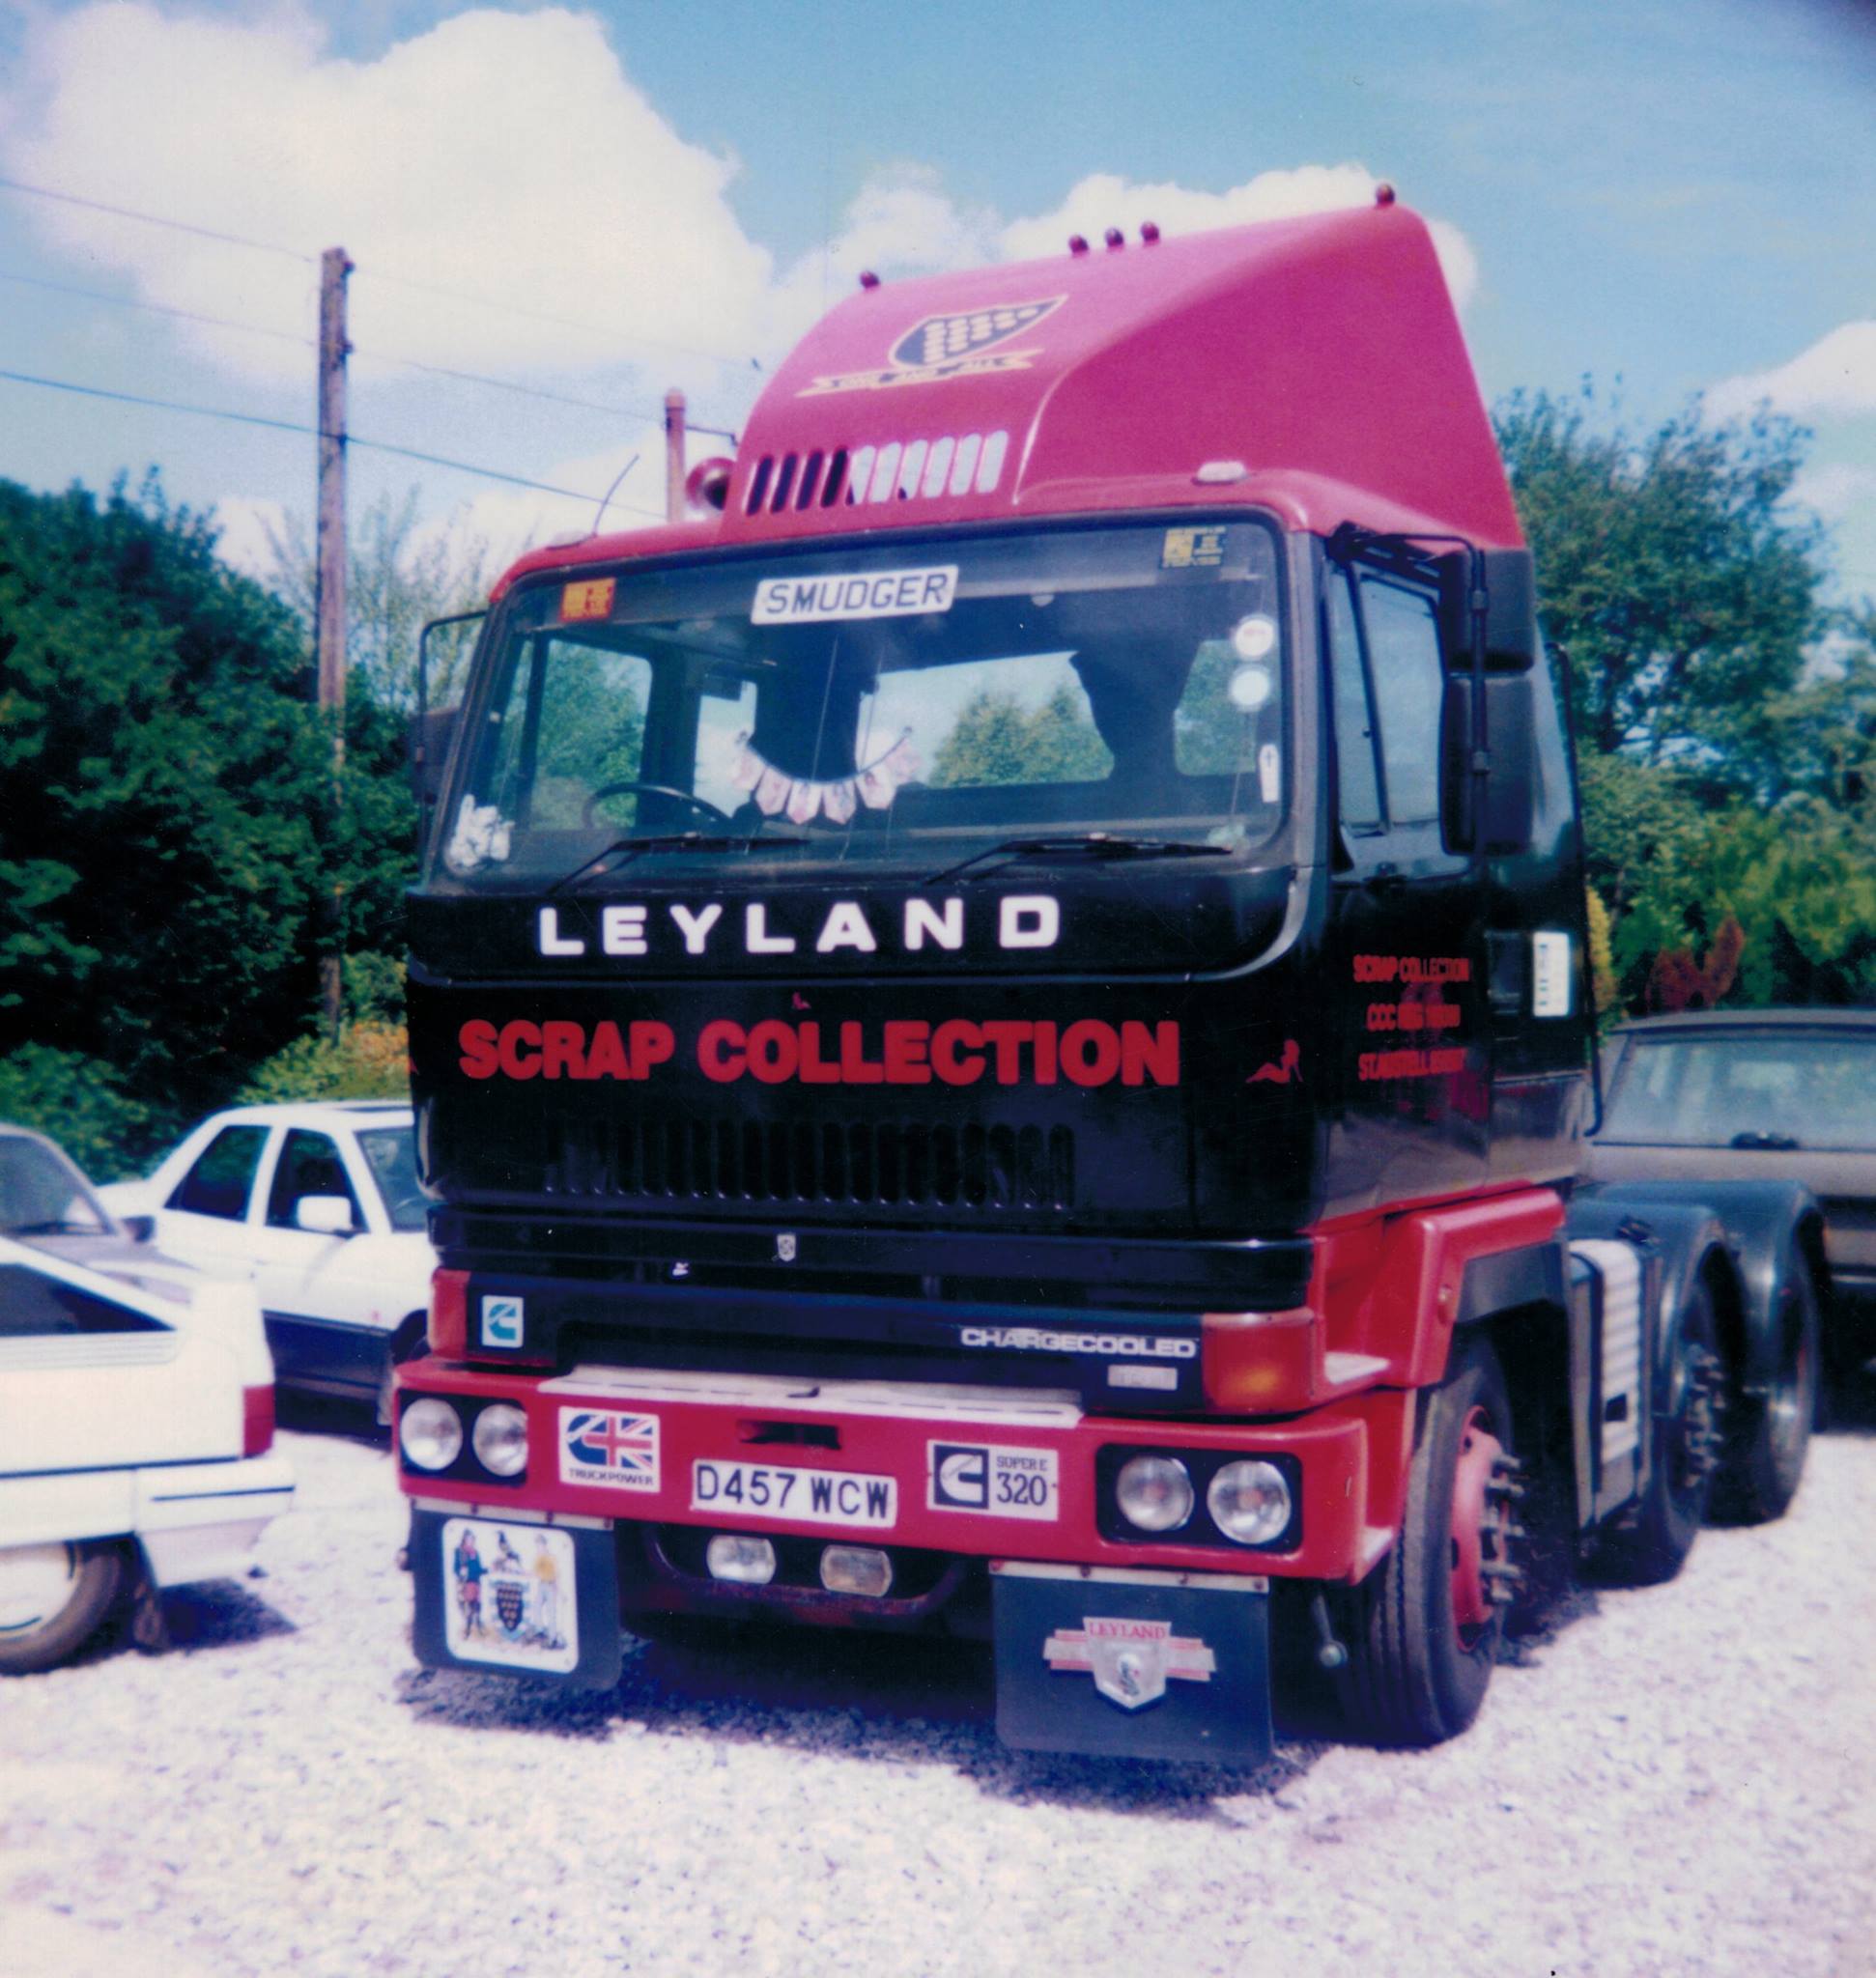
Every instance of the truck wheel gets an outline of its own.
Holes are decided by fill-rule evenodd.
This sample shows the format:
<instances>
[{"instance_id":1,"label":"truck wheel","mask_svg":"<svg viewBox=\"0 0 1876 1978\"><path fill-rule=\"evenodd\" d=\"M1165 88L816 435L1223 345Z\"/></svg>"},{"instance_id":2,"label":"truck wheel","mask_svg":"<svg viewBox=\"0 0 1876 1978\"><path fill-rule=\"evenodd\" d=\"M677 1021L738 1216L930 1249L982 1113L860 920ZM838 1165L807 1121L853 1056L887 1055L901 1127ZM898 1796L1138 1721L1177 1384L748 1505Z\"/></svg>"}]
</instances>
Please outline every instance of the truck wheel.
<instances>
[{"instance_id":1,"label":"truck wheel","mask_svg":"<svg viewBox=\"0 0 1876 1978\"><path fill-rule=\"evenodd\" d=\"M1787 1258L1779 1316L1779 1364L1769 1393L1737 1402L1739 1412L1729 1429L1724 1466L1716 1482L1716 1509L1731 1522L1751 1523L1775 1520L1788 1509L1802 1480L1812 1426L1817 1413L1821 1360L1819 1299L1807 1261L1795 1246Z\"/></svg>"},{"instance_id":2,"label":"truck wheel","mask_svg":"<svg viewBox=\"0 0 1876 1978\"><path fill-rule=\"evenodd\" d=\"M1721 1443L1720 1417L1725 1383L1712 1292L1705 1281L1697 1281L1676 1318L1663 1383L1651 1414L1653 1455L1651 1480L1637 1507L1600 1541L1595 1559L1605 1577L1627 1585L1660 1584L1675 1576L1690 1554L1707 1514Z\"/></svg>"},{"instance_id":3,"label":"truck wheel","mask_svg":"<svg viewBox=\"0 0 1876 1978\"><path fill-rule=\"evenodd\" d=\"M123 1554L114 1544L61 1542L0 1549L0 1674L25 1674L48 1669L75 1653L95 1631L117 1597L124 1571Z\"/></svg>"},{"instance_id":4,"label":"truck wheel","mask_svg":"<svg viewBox=\"0 0 1876 1978\"><path fill-rule=\"evenodd\" d=\"M1420 1412L1402 1528L1394 1547L1356 1595L1357 1609L1343 1683L1345 1712L1355 1733L1385 1746L1428 1746L1457 1735L1476 1717L1488 1687L1507 1609L1521 1574L1510 1554L1519 1533L1511 1511L1515 1491L1510 1411L1503 1375L1488 1343L1472 1342L1448 1379L1425 1398Z\"/></svg>"}]
</instances>

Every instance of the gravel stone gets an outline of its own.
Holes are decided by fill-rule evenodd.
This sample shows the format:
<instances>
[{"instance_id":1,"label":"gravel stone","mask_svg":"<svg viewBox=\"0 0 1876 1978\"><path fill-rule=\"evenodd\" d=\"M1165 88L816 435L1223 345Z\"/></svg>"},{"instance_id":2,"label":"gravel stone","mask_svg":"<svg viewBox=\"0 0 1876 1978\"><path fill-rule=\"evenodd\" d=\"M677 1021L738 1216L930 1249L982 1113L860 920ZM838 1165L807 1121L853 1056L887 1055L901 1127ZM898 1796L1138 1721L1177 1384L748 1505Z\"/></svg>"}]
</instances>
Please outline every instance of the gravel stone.
<instances>
[{"instance_id":1,"label":"gravel stone","mask_svg":"<svg viewBox=\"0 0 1876 1978\"><path fill-rule=\"evenodd\" d=\"M1793 1513L1776 1527L1708 1532L1674 1585L1573 1597L1565 1623L1503 1668L1472 1732L1430 1754L1291 1741L1257 1774L1017 1756L995 1742L986 1654L955 1644L801 1633L631 1649L619 1687L601 1697L414 1669L409 1647L411 1581L394 1566L407 1522L384 1447L332 1429L281 1435L300 1474L299 1509L263 1540L263 1575L175 1593L164 1601L178 1647L155 1656L105 1642L73 1667L0 1684L0 1938L6 1970L51 1978L158 1970L167 1978L450 1978L477 1974L1004 1974L1054 1969L1422 1978L1777 1972L1787 1978L1876 1973L1876 1687L1867 1675L1876 1582L1876 1434L1825 1436Z\"/></svg>"}]
</instances>

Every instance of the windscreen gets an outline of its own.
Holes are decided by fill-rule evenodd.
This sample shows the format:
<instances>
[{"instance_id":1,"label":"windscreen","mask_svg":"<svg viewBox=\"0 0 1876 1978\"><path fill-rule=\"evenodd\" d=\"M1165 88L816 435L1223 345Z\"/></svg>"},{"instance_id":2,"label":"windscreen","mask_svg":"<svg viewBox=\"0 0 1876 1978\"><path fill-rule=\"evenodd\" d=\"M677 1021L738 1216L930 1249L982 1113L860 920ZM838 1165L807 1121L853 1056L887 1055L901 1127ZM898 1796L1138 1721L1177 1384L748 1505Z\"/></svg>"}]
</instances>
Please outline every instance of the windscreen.
<instances>
[{"instance_id":1,"label":"windscreen","mask_svg":"<svg viewBox=\"0 0 1876 1978\"><path fill-rule=\"evenodd\" d=\"M646 856L890 862L959 857L1014 835L1149 834L1238 850L1264 841L1284 815L1285 705L1274 534L1254 520L1205 525L1089 527L725 560L529 584L516 591L485 654L458 775L436 843L435 877L480 887L550 884L619 840L659 840Z\"/></svg>"},{"instance_id":2,"label":"windscreen","mask_svg":"<svg viewBox=\"0 0 1876 1978\"><path fill-rule=\"evenodd\" d=\"M1668 1036L1633 1042L1624 1059L1599 1138L1606 1142L1695 1146L1781 1144L1793 1148L1849 1150L1876 1148L1876 1032L1748 1033Z\"/></svg>"}]
</instances>

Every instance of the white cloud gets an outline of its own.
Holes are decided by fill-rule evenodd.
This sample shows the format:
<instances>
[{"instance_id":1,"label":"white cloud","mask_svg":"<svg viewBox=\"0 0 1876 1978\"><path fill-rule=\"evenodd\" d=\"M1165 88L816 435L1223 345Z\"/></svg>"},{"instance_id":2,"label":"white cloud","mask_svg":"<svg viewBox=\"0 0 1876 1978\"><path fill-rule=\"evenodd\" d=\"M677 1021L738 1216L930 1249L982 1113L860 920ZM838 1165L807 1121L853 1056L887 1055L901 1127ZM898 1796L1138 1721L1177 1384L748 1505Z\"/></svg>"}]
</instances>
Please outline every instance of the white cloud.
<instances>
[{"instance_id":1,"label":"white cloud","mask_svg":"<svg viewBox=\"0 0 1876 1978\"><path fill-rule=\"evenodd\" d=\"M673 371L677 346L747 358L770 286L771 257L744 235L724 196L735 164L682 140L625 76L597 18L562 11L464 13L365 65L327 57L306 17L277 13L250 22L167 16L137 0L111 0L36 24L25 80L5 109L0 154L13 177L312 252L342 243L359 264L350 312L355 342L461 367L608 367L638 359ZM315 271L304 265L49 203L36 219L67 252L128 272L143 300L299 331L310 326ZM182 325L178 331L249 375L299 378L306 358L293 347ZM498 298L537 313L509 316L396 284L396 276Z\"/></svg>"},{"instance_id":2,"label":"white cloud","mask_svg":"<svg viewBox=\"0 0 1876 1978\"><path fill-rule=\"evenodd\" d=\"M1352 162L1266 171L1219 194L1169 183L1137 184L1111 173L1091 174L1079 181L1053 213L1013 221L1003 229L999 245L1009 258L1030 258L1059 253L1070 233L1097 241L1111 225L1129 233L1151 218L1168 235L1373 205L1379 179L1364 166ZM1477 289L1477 259L1466 238L1448 221L1433 220L1430 229L1457 307L1464 308Z\"/></svg>"},{"instance_id":3,"label":"white cloud","mask_svg":"<svg viewBox=\"0 0 1876 1978\"><path fill-rule=\"evenodd\" d=\"M1783 366L1723 381L1707 393L1708 409L1722 419L1750 411L1761 401L1769 400L1777 410L1793 414L1876 412L1876 318L1842 324Z\"/></svg>"}]
</instances>

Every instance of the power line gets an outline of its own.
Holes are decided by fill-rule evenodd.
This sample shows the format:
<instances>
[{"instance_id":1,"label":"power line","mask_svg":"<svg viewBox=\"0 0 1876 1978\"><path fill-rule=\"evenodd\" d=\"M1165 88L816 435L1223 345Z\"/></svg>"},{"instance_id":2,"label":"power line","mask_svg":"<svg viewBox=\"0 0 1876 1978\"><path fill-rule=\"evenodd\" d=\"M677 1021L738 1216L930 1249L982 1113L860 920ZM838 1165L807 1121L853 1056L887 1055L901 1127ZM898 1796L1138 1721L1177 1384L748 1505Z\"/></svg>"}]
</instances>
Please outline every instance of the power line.
<instances>
[{"instance_id":1,"label":"power line","mask_svg":"<svg viewBox=\"0 0 1876 1978\"><path fill-rule=\"evenodd\" d=\"M317 437L315 427L230 410L181 403L23 374L0 369L0 380L92 398L238 423L305 437ZM596 499L588 493L563 488L490 467L355 435L347 435L348 444L584 502ZM667 520L661 513L627 503L612 503L632 513L659 522Z\"/></svg>"},{"instance_id":2,"label":"power line","mask_svg":"<svg viewBox=\"0 0 1876 1978\"><path fill-rule=\"evenodd\" d=\"M117 307L142 311L234 332L292 343L304 348L316 348L314 339L298 334L22 273L0 268L0 280ZM443 378L587 410L659 423L663 410L613 403L593 401L355 345L353 354ZM732 430L693 422L690 430L734 443L738 436Z\"/></svg>"},{"instance_id":3,"label":"power line","mask_svg":"<svg viewBox=\"0 0 1876 1978\"><path fill-rule=\"evenodd\" d=\"M355 271L376 280L441 297L607 337L621 335L613 328L407 276L386 273L358 263ZM719 363L744 363L758 371L762 368L757 357L640 335L625 337L625 341L691 356L701 356Z\"/></svg>"},{"instance_id":4,"label":"power line","mask_svg":"<svg viewBox=\"0 0 1876 1978\"><path fill-rule=\"evenodd\" d=\"M215 241L277 255L313 266L317 258L299 250L139 211L125 208L0 176L0 189L43 199L170 230Z\"/></svg>"}]
</instances>

